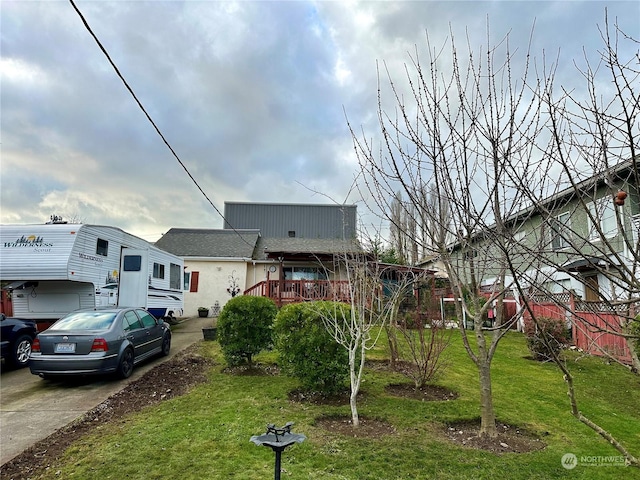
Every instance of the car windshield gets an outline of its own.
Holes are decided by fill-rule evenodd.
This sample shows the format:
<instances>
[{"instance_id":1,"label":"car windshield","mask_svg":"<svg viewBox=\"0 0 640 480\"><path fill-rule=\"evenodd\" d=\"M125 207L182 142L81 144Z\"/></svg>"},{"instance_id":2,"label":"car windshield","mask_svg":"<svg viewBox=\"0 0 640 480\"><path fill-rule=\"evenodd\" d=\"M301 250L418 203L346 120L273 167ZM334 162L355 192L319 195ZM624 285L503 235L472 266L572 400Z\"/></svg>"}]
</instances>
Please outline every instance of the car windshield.
<instances>
[{"instance_id":1,"label":"car windshield","mask_svg":"<svg viewBox=\"0 0 640 480\"><path fill-rule=\"evenodd\" d=\"M82 312L72 313L61 319L52 326L49 330L97 330L109 328L116 316L116 312L101 312L93 311L91 312Z\"/></svg>"}]
</instances>

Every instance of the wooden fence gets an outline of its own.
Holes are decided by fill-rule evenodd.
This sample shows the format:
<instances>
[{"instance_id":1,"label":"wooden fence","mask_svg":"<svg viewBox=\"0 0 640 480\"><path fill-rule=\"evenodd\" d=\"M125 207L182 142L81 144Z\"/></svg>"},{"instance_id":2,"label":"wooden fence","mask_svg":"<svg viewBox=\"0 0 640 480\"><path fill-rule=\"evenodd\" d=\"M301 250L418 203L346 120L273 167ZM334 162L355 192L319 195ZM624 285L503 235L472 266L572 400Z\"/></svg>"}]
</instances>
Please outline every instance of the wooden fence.
<instances>
[{"instance_id":1,"label":"wooden fence","mask_svg":"<svg viewBox=\"0 0 640 480\"><path fill-rule=\"evenodd\" d=\"M589 354L601 356L610 355L625 364L632 364L631 355L625 338L616 334L622 331L622 326L629 314L629 307L620 307L616 312L604 302L587 302L579 300L569 292L553 296L537 297L532 297L530 305L533 312L537 317L546 317L559 319L565 321L567 325L571 327L574 345ZM525 311L525 322L531 322L530 313Z\"/></svg>"}]
</instances>

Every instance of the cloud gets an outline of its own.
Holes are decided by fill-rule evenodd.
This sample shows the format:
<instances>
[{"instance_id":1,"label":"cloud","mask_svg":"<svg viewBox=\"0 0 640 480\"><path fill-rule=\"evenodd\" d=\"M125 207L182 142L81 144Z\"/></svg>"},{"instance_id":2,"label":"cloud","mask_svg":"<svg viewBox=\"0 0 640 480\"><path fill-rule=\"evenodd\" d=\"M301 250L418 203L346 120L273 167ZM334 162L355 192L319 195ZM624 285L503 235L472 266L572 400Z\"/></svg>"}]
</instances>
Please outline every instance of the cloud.
<instances>
[{"instance_id":1,"label":"cloud","mask_svg":"<svg viewBox=\"0 0 640 480\"><path fill-rule=\"evenodd\" d=\"M98 38L187 169L221 212L225 200L310 203L335 201L361 202L357 190L349 192L358 171L345 113L352 125L373 139L377 134L377 66L384 64L401 84L410 52L424 52L427 34L435 47L443 44L453 29L457 41L476 45L485 40L487 20L496 40L511 31L513 45L524 48L535 18L535 51L563 52L562 75L576 74L570 59L580 55L583 46L600 46L596 23L602 23L605 5L632 29L629 10L639 12L636 2L328 2L101 1L77 3ZM73 215L88 222L113 225L150 239L173 227L222 227L222 220L203 196L143 114L68 2L6 2L2 2L2 102L1 223L45 222L51 214ZM359 203L360 214L365 214L365 204Z\"/></svg>"}]
</instances>

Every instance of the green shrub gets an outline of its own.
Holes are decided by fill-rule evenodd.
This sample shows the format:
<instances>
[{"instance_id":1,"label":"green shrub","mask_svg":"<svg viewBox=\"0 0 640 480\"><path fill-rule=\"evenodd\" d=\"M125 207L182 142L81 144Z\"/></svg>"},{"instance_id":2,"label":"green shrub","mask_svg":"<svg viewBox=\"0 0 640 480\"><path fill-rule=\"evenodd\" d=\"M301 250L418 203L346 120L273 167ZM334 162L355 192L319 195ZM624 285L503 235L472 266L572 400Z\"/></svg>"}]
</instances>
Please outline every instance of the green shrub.
<instances>
[{"instance_id":1,"label":"green shrub","mask_svg":"<svg viewBox=\"0 0 640 480\"><path fill-rule=\"evenodd\" d=\"M330 302L310 302L289 305L282 308L276 318L274 325L274 335L275 345L280 355L280 367L284 373L298 379L304 388L308 390L325 394L332 394L342 390L349 373L347 350L337 343L325 327L322 319L324 315L329 315L337 308L341 309L348 316L349 305Z\"/></svg>"},{"instance_id":2,"label":"green shrub","mask_svg":"<svg viewBox=\"0 0 640 480\"><path fill-rule=\"evenodd\" d=\"M534 359L542 361L552 360L553 353L558 354L564 348L568 341L568 332L563 320L555 318L545 317L537 317L537 325L532 321L525 322L525 334L527 341L527 345Z\"/></svg>"},{"instance_id":3,"label":"green shrub","mask_svg":"<svg viewBox=\"0 0 640 480\"><path fill-rule=\"evenodd\" d=\"M261 351L272 346L272 325L277 312L277 307L273 301L265 297L243 296L237 296L227 302L221 312L217 322L217 333L219 342L226 361L231 366L246 363L252 366L252 357Z\"/></svg>"}]
</instances>

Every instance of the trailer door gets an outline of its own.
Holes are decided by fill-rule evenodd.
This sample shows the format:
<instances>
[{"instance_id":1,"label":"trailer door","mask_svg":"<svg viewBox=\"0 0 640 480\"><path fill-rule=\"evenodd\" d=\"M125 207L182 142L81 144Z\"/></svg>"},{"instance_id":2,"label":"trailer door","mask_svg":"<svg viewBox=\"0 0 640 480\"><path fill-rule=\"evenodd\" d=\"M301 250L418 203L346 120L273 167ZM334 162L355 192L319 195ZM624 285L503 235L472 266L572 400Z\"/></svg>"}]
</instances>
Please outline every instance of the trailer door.
<instances>
[{"instance_id":1,"label":"trailer door","mask_svg":"<svg viewBox=\"0 0 640 480\"><path fill-rule=\"evenodd\" d=\"M118 306L147 308L147 297L149 277L148 272L148 251L128 248L123 248L121 254L120 274L118 292Z\"/></svg>"}]
</instances>

